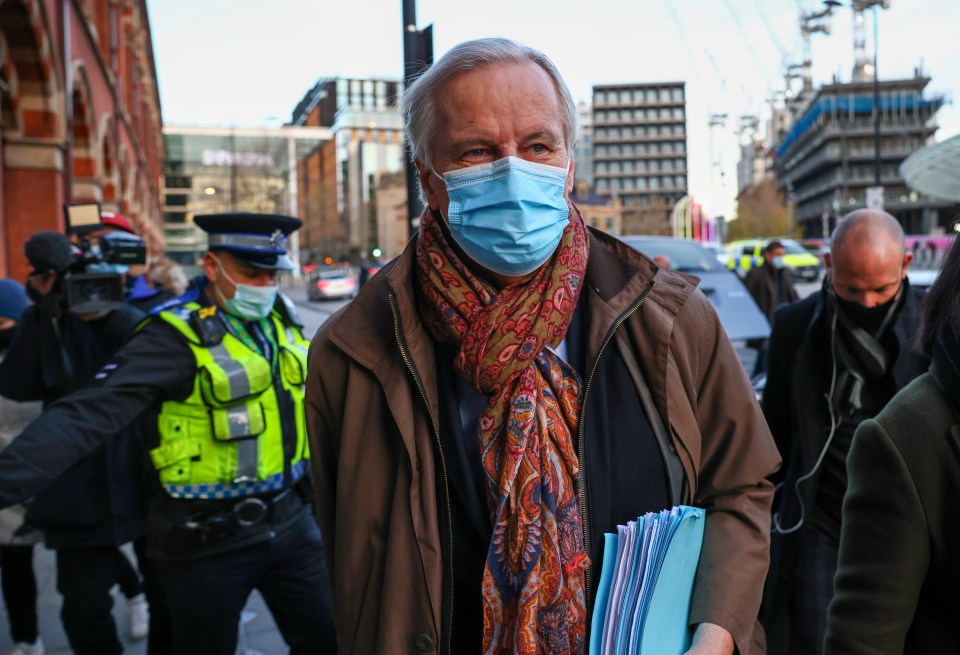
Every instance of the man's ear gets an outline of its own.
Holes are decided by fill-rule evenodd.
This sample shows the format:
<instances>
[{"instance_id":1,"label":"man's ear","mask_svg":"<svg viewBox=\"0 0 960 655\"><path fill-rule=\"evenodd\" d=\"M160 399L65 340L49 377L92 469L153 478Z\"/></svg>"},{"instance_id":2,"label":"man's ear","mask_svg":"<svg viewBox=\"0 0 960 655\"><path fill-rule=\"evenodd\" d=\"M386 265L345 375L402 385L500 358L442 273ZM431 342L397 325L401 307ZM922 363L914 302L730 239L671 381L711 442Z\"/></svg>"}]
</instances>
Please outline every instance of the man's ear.
<instances>
[{"instance_id":1,"label":"man's ear","mask_svg":"<svg viewBox=\"0 0 960 655\"><path fill-rule=\"evenodd\" d=\"M575 163L571 152L567 177L565 185L565 197L569 198L573 191L575 180Z\"/></svg>"},{"instance_id":2,"label":"man's ear","mask_svg":"<svg viewBox=\"0 0 960 655\"><path fill-rule=\"evenodd\" d=\"M440 200L438 192L438 186L443 184L432 172L430 168L424 165L419 158L414 158L414 164L418 173L418 181L428 205L431 210L435 210L439 208L440 204Z\"/></svg>"},{"instance_id":3,"label":"man's ear","mask_svg":"<svg viewBox=\"0 0 960 655\"><path fill-rule=\"evenodd\" d=\"M913 252L907 251L904 255L902 266L901 276L902 278L907 276L907 271L911 262L913 258Z\"/></svg>"},{"instance_id":4,"label":"man's ear","mask_svg":"<svg viewBox=\"0 0 960 655\"><path fill-rule=\"evenodd\" d=\"M219 270L217 256L210 251L207 251L203 258L203 266L204 272L207 278L211 283L215 283L218 279L219 275Z\"/></svg>"},{"instance_id":5,"label":"man's ear","mask_svg":"<svg viewBox=\"0 0 960 655\"><path fill-rule=\"evenodd\" d=\"M825 267L827 272L829 272L832 266L831 255L828 251L823 254Z\"/></svg>"}]
</instances>

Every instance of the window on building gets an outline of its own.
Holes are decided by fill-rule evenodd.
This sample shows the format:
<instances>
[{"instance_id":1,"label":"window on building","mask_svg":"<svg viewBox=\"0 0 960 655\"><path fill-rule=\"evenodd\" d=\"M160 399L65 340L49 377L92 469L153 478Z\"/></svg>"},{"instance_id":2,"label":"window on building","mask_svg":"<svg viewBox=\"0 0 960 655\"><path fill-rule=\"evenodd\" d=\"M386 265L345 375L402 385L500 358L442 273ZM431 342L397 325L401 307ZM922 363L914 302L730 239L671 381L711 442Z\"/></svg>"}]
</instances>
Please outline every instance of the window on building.
<instances>
[{"instance_id":1,"label":"window on building","mask_svg":"<svg viewBox=\"0 0 960 655\"><path fill-rule=\"evenodd\" d=\"M620 180L616 178L615 178L611 180L610 184L610 188L612 192L618 192L620 189Z\"/></svg>"},{"instance_id":2,"label":"window on building","mask_svg":"<svg viewBox=\"0 0 960 655\"><path fill-rule=\"evenodd\" d=\"M674 102L682 102L684 98L683 97L683 88L679 87L674 87L671 91L672 98Z\"/></svg>"},{"instance_id":3,"label":"window on building","mask_svg":"<svg viewBox=\"0 0 960 655\"><path fill-rule=\"evenodd\" d=\"M606 162L596 162L596 173L601 174L605 174L608 170L608 166Z\"/></svg>"},{"instance_id":4,"label":"window on building","mask_svg":"<svg viewBox=\"0 0 960 655\"><path fill-rule=\"evenodd\" d=\"M621 90L619 97L620 104L625 105L629 105L631 102L631 92L628 90Z\"/></svg>"},{"instance_id":5,"label":"window on building","mask_svg":"<svg viewBox=\"0 0 960 655\"><path fill-rule=\"evenodd\" d=\"M614 221L613 217L606 217L605 220L605 226L607 231L612 231L614 227Z\"/></svg>"},{"instance_id":6,"label":"window on building","mask_svg":"<svg viewBox=\"0 0 960 655\"><path fill-rule=\"evenodd\" d=\"M640 190L646 190L648 185L647 184L647 178L643 177L639 177L635 179L636 188Z\"/></svg>"},{"instance_id":7,"label":"window on building","mask_svg":"<svg viewBox=\"0 0 960 655\"><path fill-rule=\"evenodd\" d=\"M634 89L633 92L633 100L634 104L641 104L645 102L644 93L643 89Z\"/></svg>"},{"instance_id":8,"label":"window on building","mask_svg":"<svg viewBox=\"0 0 960 655\"><path fill-rule=\"evenodd\" d=\"M647 162L642 160L636 163L636 168L637 172L644 173L647 171Z\"/></svg>"},{"instance_id":9,"label":"window on building","mask_svg":"<svg viewBox=\"0 0 960 655\"><path fill-rule=\"evenodd\" d=\"M633 114L632 110L624 109L619 112L620 121L625 122L629 122L633 119Z\"/></svg>"},{"instance_id":10,"label":"window on building","mask_svg":"<svg viewBox=\"0 0 960 655\"><path fill-rule=\"evenodd\" d=\"M621 164L619 161L615 161L610 163L610 171L613 173L620 173L621 171Z\"/></svg>"},{"instance_id":11,"label":"window on building","mask_svg":"<svg viewBox=\"0 0 960 655\"><path fill-rule=\"evenodd\" d=\"M673 118L676 120L684 120L684 110L678 107L673 109Z\"/></svg>"},{"instance_id":12,"label":"window on building","mask_svg":"<svg viewBox=\"0 0 960 655\"><path fill-rule=\"evenodd\" d=\"M648 183L648 187L651 189L655 189L659 188L659 182L657 177L650 177Z\"/></svg>"},{"instance_id":13,"label":"window on building","mask_svg":"<svg viewBox=\"0 0 960 655\"><path fill-rule=\"evenodd\" d=\"M661 88L659 91L659 101L662 103L666 103L670 102L671 93L669 88Z\"/></svg>"}]
</instances>

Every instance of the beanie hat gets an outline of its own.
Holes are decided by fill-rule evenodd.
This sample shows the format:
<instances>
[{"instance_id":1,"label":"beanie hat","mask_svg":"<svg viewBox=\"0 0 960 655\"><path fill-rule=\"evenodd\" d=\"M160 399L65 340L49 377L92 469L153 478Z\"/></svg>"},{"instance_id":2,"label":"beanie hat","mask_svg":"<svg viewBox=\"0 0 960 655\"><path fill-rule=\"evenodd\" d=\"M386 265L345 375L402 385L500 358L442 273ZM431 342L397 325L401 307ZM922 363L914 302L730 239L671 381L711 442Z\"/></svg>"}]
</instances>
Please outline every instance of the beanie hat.
<instances>
[{"instance_id":1,"label":"beanie hat","mask_svg":"<svg viewBox=\"0 0 960 655\"><path fill-rule=\"evenodd\" d=\"M11 279L0 279L0 318L7 318L19 320L24 311L29 307L30 302L22 285Z\"/></svg>"}]
</instances>

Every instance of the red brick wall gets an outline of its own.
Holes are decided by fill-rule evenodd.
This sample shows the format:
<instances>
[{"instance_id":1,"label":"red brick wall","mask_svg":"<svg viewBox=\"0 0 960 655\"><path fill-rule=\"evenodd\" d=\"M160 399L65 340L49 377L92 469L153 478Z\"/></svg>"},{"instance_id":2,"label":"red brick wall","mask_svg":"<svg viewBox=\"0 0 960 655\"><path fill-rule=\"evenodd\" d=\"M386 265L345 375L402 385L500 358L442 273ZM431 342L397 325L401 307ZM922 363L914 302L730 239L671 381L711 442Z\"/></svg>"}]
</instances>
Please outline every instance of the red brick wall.
<instances>
[{"instance_id":1,"label":"red brick wall","mask_svg":"<svg viewBox=\"0 0 960 655\"><path fill-rule=\"evenodd\" d=\"M21 251L23 241L37 229L63 229L61 203L74 200L74 189L68 185L68 174L87 188L95 186L104 200L116 199L122 207L135 200L128 213L155 251L162 249L162 218L159 182L163 159L159 99L157 95L152 53L142 50L150 47L145 0L122 0L116 4L111 18L111 0L0 0L3 10L15 10L29 17L29 25L39 25L36 47L25 56L40 59L41 67L25 67L50 73L45 98L26 103L17 127L4 126L6 139L29 143L31 139L57 140L65 153L66 106L63 98L77 90L84 119L75 122L69 140L87 144L73 149L74 159L62 162L63 170L55 170L52 163L37 169L13 168L0 157L0 165L7 167L0 174L0 276L21 277L25 269ZM104 126L111 126L110 154L117 176L138 192L123 199L103 164ZM71 43L70 62L65 62L59 29L65 6L69 6ZM72 76L75 85L64 94L63 81ZM115 21L117 38L112 46L110 41L111 21ZM127 152L122 169L119 154L121 146Z\"/></svg>"}]
</instances>

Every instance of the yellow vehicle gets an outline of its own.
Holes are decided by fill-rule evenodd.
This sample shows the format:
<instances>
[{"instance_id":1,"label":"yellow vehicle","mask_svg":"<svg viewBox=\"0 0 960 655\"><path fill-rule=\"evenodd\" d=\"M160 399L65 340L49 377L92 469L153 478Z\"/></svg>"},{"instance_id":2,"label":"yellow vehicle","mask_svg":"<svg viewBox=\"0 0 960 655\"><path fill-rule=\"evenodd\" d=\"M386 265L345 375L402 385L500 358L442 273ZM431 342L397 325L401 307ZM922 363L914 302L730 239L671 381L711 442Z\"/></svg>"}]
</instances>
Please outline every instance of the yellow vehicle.
<instances>
[{"instance_id":1,"label":"yellow vehicle","mask_svg":"<svg viewBox=\"0 0 960 655\"><path fill-rule=\"evenodd\" d=\"M785 248L784 263L792 277L808 281L814 281L818 279L823 269L820 260L792 239L774 239L781 242ZM734 240L727 245L727 250L729 257L727 266L742 276L756 266L763 265L763 250L773 238Z\"/></svg>"}]
</instances>

